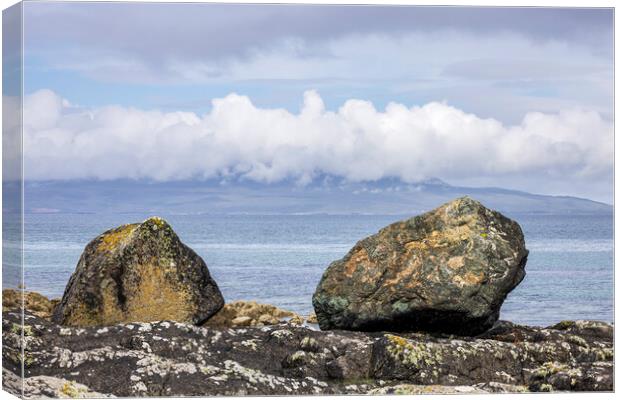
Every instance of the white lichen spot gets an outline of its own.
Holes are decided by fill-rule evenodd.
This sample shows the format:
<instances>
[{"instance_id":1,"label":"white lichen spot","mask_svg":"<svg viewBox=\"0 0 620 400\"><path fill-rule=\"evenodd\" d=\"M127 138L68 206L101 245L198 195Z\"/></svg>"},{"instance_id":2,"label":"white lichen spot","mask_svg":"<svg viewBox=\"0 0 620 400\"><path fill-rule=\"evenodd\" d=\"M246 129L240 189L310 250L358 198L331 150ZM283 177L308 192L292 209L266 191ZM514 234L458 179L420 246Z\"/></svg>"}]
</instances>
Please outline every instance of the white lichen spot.
<instances>
[{"instance_id":1,"label":"white lichen spot","mask_svg":"<svg viewBox=\"0 0 620 400\"><path fill-rule=\"evenodd\" d=\"M271 332L270 336L280 339L287 338L289 338L293 336L293 334L291 331L287 330L278 330Z\"/></svg>"},{"instance_id":2,"label":"white lichen spot","mask_svg":"<svg viewBox=\"0 0 620 400\"><path fill-rule=\"evenodd\" d=\"M142 382L138 382L132 386L132 389L136 392L146 392L147 390L147 389L146 385Z\"/></svg>"},{"instance_id":3,"label":"white lichen spot","mask_svg":"<svg viewBox=\"0 0 620 400\"><path fill-rule=\"evenodd\" d=\"M141 348L147 351L145 352L151 353L152 351L150 346L147 342L143 342L141 347L143 347Z\"/></svg>"},{"instance_id":4,"label":"white lichen spot","mask_svg":"<svg viewBox=\"0 0 620 400\"><path fill-rule=\"evenodd\" d=\"M246 340L241 342L241 345L245 347L251 348L253 350L257 350L258 339L249 339L251 340Z\"/></svg>"},{"instance_id":5,"label":"white lichen spot","mask_svg":"<svg viewBox=\"0 0 620 400\"><path fill-rule=\"evenodd\" d=\"M61 328L59 331L59 335L62 336L70 336L72 333L70 328Z\"/></svg>"}]
</instances>

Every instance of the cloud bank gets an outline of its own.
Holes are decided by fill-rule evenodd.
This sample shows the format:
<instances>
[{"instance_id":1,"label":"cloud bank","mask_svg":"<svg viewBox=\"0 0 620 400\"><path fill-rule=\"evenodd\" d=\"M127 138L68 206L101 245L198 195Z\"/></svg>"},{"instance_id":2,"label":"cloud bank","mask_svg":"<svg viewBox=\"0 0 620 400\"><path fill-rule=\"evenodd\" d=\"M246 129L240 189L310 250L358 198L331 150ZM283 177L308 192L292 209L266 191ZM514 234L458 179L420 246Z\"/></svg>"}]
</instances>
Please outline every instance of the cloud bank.
<instances>
[{"instance_id":1,"label":"cloud bank","mask_svg":"<svg viewBox=\"0 0 620 400\"><path fill-rule=\"evenodd\" d=\"M147 109L205 111L206 99L234 92L249 94L256 105L294 109L303 90L317 88L331 110L350 98L370 98L382 109L390 100L410 104L421 104L444 98L452 105L484 117L492 117L511 124L519 124L524 114L533 110L550 113L579 106L596 111L609 120L613 114L613 9L564 8L348 6L148 3L25 3L24 62L28 77L25 81L27 93L47 87L80 103L96 106L119 104Z\"/></svg>"},{"instance_id":2,"label":"cloud bank","mask_svg":"<svg viewBox=\"0 0 620 400\"><path fill-rule=\"evenodd\" d=\"M613 10L601 8L455 7L442 7L303 5L200 4L132 3L43 3L25 4L25 17L28 22L26 37L28 45L42 49L64 43L78 52L94 47L97 55L124 55L119 60L126 60L131 56L152 65L160 65L171 59L194 61L204 59L247 58L259 49L265 49L283 40L294 38L311 48L315 44L354 34L394 34L451 30L487 37L492 37L500 33L512 32L537 42L568 41L595 48L612 55ZM114 29L110 29L110 21L114 21Z\"/></svg>"},{"instance_id":3,"label":"cloud bank","mask_svg":"<svg viewBox=\"0 0 620 400\"><path fill-rule=\"evenodd\" d=\"M483 119L444 103L435 102L413 107L391 102L384 110L377 110L370 101L349 99L335 111L327 110L317 91L305 91L300 111L296 114L283 109L258 108L249 97L233 94L213 100L210 112L201 116L188 112L161 112L114 106L83 108L75 106L52 91L42 89L24 98L24 118L25 178L31 180L68 179L150 179L160 181L187 179L238 178L267 183L289 179L304 184L320 174L330 174L352 181L370 181L391 177L411 182L433 177L453 180L492 177L498 182L509 176L528 176L564 180L595 180L610 176L613 164L613 124L592 111L572 109L553 114L527 113L519 124L507 126L494 119Z\"/></svg>"}]
</instances>

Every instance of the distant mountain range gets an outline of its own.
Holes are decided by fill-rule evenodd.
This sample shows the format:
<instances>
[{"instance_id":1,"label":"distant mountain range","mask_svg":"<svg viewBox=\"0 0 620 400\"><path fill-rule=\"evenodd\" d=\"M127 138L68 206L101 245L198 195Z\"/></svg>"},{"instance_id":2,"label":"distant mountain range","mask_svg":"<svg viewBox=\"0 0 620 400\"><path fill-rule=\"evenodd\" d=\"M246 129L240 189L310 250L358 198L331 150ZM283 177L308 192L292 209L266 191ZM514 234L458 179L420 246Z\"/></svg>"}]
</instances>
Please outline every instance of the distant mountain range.
<instances>
[{"instance_id":1,"label":"distant mountain range","mask_svg":"<svg viewBox=\"0 0 620 400\"><path fill-rule=\"evenodd\" d=\"M25 186L25 211L31 213L69 212L74 213L108 213L193 214L203 213L214 214L380 214L411 215L432 209L454 198L467 195L480 201L488 207L507 213L581 214L610 213L614 210L611 205L580 198L565 196L548 196L498 188L479 188L452 186L438 179L431 179L415 183L406 183L393 179L386 179L374 182L354 183L337 178L326 176L302 187L292 182L283 182L272 184L238 181L195 181L153 182L122 180L112 181L60 181L28 182ZM5 191L12 189L6 184Z\"/></svg>"}]
</instances>

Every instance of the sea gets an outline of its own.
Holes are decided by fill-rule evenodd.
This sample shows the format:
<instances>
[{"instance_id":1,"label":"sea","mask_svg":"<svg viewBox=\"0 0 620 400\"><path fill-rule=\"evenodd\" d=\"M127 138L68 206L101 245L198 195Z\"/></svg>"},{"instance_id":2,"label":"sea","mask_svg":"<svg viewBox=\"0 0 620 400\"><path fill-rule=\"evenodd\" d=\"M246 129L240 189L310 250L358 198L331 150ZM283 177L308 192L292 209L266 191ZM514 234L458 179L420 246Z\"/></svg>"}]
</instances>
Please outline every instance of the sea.
<instances>
[{"instance_id":1,"label":"sea","mask_svg":"<svg viewBox=\"0 0 620 400\"><path fill-rule=\"evenodd\" d=\"M382 227L406 217L395 215L199 215L160 215L170 223L183 242L195 250L206 262L227 301L250 300L271 304L306 315L312 312L311 298L325 268L333 261L343 257L357 241L376 232ZM520 224L525 234L526 246L530 251L524 281L509 294L501 310L501 319L523 324L547 326L563 320L589 319L613 322L613 218L611 213L599 215L550 215L517 214L509 216ZM61 297L67 282L86 244L103 231L122 224L142 221L150 215L138 214L87 214L44 213L25 215L24 276L26 290L39 292L51 298ZM11 287L11 274L5 274L4 287Z\"/></svg>"}]
</instances>

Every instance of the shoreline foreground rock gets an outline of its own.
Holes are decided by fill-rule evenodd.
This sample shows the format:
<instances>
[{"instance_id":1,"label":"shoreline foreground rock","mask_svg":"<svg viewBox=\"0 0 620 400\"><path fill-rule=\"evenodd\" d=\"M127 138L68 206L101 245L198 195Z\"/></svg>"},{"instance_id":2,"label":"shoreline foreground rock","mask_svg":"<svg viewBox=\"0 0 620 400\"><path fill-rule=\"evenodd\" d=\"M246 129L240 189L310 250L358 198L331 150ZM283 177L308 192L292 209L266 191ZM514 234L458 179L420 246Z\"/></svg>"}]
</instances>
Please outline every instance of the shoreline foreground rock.
<instances>
[{"instance_id":1,"label":"shoreline foreground rock","mask_svg":"<svg viewBox=\"0 0 620 400\"><path fill-rule=\"evenodd\" d=\"M223 307L224 300L204 261L191 249L183 244L167 222L158 217L152 217L141 223L124 225L107 231L92 240L86 247L68 283L63 296L53 313L54 322L64 325L84 327L110 325L123 322L146 322L164 320L171 320L196 324L201 324Z\"/></svg>"},{"instance_id":2,"label":"shoreline foreground rock","mask_svg":"<svg viewBox=\"0 0 620 400\"><path fill-rule=\"evenodd\" d=\"M13 306L3 309L3 389L19 395L23 388L25 397L81 397L120 396L124 397L169 396L348 394L490 393L536 391L613 391L613 326L607 323L592 321L567 321L545 328L521 326L501 321L490 330L477 337L424 333L321 331L288 322L258 327L212 327L169 321L121 323L104 327L65 327ZM20 378L23 364L24 380Z\"/></svg>"},{"instance_id":3,"label":"shoreline foreground rock","mask_svg":"<svg viewBox=\"0 0 620 400\"><path fill-rule=\"evenodd\" d=\"M500 308L508 293L522 281L528 253L520 226L514 221L470 198L464 197L452 201L424 214L389 225L377 233L358 242L345 257L332 263L325 272L313 296L313 304L321 329L340 329L360 331L423 331L475 335L490 329L498 319Z\"/></svg>"}]
</instances>

